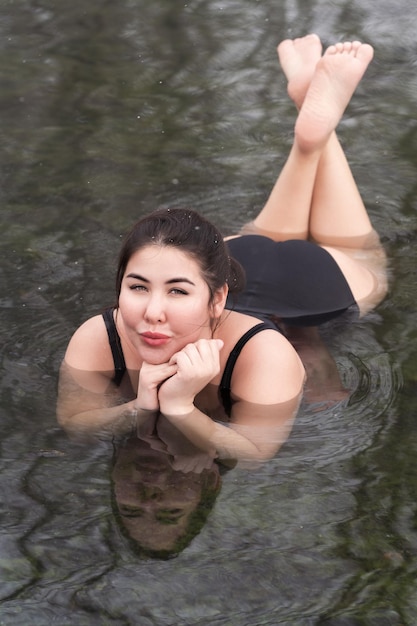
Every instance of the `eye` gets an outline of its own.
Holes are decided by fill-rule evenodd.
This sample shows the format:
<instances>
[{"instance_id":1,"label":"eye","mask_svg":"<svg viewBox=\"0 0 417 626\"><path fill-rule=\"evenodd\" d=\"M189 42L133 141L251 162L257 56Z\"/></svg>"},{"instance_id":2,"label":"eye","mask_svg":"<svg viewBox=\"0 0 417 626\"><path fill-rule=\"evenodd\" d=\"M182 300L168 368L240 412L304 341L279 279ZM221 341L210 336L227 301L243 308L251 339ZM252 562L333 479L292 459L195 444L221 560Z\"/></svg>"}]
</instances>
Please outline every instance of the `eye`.
<instances>
[{"instance_id":1,"label":"eye","mask_svg":"<svg viewBox=\"0 0 417 626\"><path fill-rule=\"evenodd\" d=\"M170 290L170 293L174 295L188 295L188 292L182 289L178 288L174 288Z\"/></svg>"},{"instance_id":2,"label":"eye","mask_svg":"<svg viewBox=\"0 0 417 626\"><path fill-rule=\"evenodd\" d=\"M143 516L144 512L145 511L141 508L136 506L130 506L126 504L120 504L118 507L120 514L124 517L139 517Z\"/></svg>"},{"instance_id":3,"label":"eye","mask_svg":"<svg viewBox=\"0 0 417 626\"><path fill-rule=\"evenodd\" d=\"M129 285L129 289L133 291L147 291L147 287L144 285L139 284Z\"/></svg>"},{"instance_id":4,"label":"eye","mask_svg":"<svg viewBox=\"0 0 417 626\"><path fill-rule=\"evenodd\" d=\"M160 522L164 524L174 524L178 522L180 518L184 515L184 510L177 508L172 509L165 509L159 510L156 515L156 519Z\"/></svg>"}]
</instances>

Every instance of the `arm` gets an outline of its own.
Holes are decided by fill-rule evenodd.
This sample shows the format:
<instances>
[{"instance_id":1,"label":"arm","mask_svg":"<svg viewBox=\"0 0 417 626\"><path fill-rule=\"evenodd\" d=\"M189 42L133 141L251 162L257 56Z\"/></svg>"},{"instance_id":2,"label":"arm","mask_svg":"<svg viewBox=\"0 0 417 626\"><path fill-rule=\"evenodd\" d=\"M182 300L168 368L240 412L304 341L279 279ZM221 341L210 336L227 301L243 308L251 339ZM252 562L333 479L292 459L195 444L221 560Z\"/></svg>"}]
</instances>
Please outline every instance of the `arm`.
<instances>
[{"instance_id":1,"label":"arm","mask_svg":"<svg viewBox=\"0 0 417 626\"><path fill-rule=\"evenodd\" d=\"M112 436L117 434L121 435L135 430L148 420L150 416L159 414L159 406L157 396L157 389L162 380L166 379L176 368L165 364L158 366L150 366L143 364L139 376L138 391L136 399L127 400L119 389L112 383L107 372L82 371L71 367L64 361L60 367L57 408L57 419L61 426L69 433L73 435L99 434Z\"/></svg>"},{"instance_id":2,"label":"arm","mask_svg":"<svg viewBox=\"0 0 417 626\"><path fill-rule=\"evenodd\" d=\"M120 434L129 432L149 417L150 413L156 413L159 408L157 394L157 388L161 381L176 371L175 366L164 364L160 366L150 367L142 363L138 384L137 397L132 399L132 389L123 395L123 391L112 383L114 371L113 360L108 342L107 333L101 316L96 316L84 323L74 334L70 341L60 370L57 409L57 419L63 428L73 434Z\"/></svg>"},{"instance_id":3,"label":"arm","mask_svg":"<svg viewBox=\"0 0 417 626\"><path fill-rule=\"evenodd\" d=\"M228 426L215 421L195 407L189 413L177 415L164 413L165 417L175 425L192 443L212 456L224 459L236 459L242 461L260 461L272 458L287 439L290 433L298 409L301 395L279 405L261 405L239 401L232 407L232 420Z\"/></svg>"},{"instance_id":4,"label":"arm","mask_svg":"<svg viewBox=\"0 0 417 626\"><path fill-rule=\"evenodd\" d=\"M75 370L64 361L60 367L57 408L57 419L59 423L69 434L80 436L90 434L112 435L128 433L135 429L138 421L144 420L149 417L149 411L138 411L135 399L128 401L124 400L118 389L111 381L106 373Z\"/></svg>"},{"instance_id":5,"label":"arm","mask_svg":"<svg viewBox=\"0 0 417 626\"><path fill-rule=\"evenodd\" d=\"M304 380L304 369L295 351L285 338L274 331L265 331L253 338L244 348L237 362L232 380L232 391L236 401L233 407L229 427L214 421L197 408L194 403L197 375L210 360L211 354L197 347L177 359L178 373L161 386L159 396L161 413L197 446L211 454L225 458L250 459L262 460L273 456L288 436L298 407Z\"/></svg>"}]
</instances>

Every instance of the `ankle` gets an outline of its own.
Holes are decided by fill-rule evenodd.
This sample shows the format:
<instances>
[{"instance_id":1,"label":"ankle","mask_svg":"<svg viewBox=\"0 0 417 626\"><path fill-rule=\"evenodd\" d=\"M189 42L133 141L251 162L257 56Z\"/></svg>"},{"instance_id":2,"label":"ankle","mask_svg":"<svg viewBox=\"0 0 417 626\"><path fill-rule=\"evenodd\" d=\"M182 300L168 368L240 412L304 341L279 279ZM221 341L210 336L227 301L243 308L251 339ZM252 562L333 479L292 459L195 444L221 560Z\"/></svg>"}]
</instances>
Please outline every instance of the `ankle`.
<instances>
[{"instance_id":1,"label":"ankle","mask_svg":"<svg viewBox=\"0 0 417 626\"><path fill-rule=\"evenodd\" d=\"M296 123L294 130L294 141L293 146L294 150L297 154L297 158L305 161L306 162L318 162L320 159L327 142L327 138L323 141L318 141L307 136L305 134Z\"/></svg>"}]
</instances>

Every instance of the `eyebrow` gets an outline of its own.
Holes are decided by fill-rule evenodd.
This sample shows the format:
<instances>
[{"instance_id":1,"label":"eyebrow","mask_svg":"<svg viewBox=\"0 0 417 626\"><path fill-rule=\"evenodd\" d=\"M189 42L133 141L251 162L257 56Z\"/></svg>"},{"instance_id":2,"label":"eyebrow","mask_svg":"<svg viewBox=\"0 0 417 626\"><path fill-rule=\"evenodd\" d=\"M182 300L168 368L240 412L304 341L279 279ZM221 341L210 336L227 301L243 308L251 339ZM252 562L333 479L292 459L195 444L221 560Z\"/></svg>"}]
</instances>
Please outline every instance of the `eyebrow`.
<instances>
[{"instance_id":1,"label":"eyebrow","mask_svg":"<svg viewBox=\"0 0 417 626\"><path fill-rule=\"evenodd\" d=\"M167 280L165 284L183 283L187 283L191 285L195 286L195 283L189 279L185 277L177 277ZM139 280L145 283L149 283L150 281L144 277L138 274L133 273L129 273L126 278L132 278L136 280Z\"/></svg>"}]
</instances>

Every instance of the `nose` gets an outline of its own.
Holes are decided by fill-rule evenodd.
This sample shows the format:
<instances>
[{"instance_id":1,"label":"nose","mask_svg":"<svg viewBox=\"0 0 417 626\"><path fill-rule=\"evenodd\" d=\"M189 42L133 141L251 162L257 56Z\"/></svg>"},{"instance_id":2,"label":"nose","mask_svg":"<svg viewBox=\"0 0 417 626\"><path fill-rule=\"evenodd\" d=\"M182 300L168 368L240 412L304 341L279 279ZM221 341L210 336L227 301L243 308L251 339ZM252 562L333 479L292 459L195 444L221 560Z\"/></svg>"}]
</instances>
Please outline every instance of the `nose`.
<instances>
[{"instance_id":1,"label":"nose","mask_svg":"<svg viewBox=\"0 0 417 626\"><path fill-rule=\"evenodd\" d=\"M148 485L139 485L138 492L139 498L143 504L160 501L163 495L163 491L158 486L154 485L146 484Z\"/></svg>"},{"instance_id":2,"label":"nose","mask_svg":"<svg viewBox=\"0 0 417 626\"><path fill-rule=\"evenodd\" d=\"M160 323L165 321L165 310L163 298L157 294L150 294L148 299L146 308L145 313L145 320L149 323Z\"/></svg>"}]
</instances>

